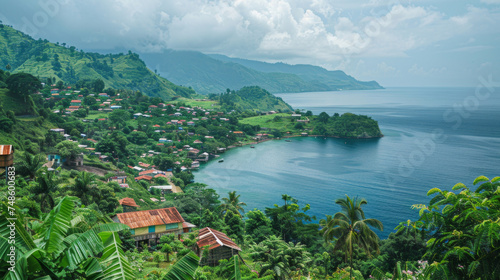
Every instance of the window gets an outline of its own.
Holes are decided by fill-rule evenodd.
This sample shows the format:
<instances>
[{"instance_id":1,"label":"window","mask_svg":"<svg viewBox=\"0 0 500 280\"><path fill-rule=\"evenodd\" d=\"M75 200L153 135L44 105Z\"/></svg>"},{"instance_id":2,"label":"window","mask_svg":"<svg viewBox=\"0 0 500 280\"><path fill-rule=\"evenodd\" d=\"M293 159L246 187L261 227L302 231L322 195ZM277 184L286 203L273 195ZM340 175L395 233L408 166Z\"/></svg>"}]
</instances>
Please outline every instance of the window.
<instances>
[{"instance_id":1,"label":"window","mask_svg":"<svg viewBox=\"0 0 500 280\"><path fill-rule=\"evenodd\" d=\"M131 229L130 231L131 235L135 235L135 229Z\"/></svg>"},{"instance_id":2,"label":"window","mask_svg":"<svg viewBox=\"0 0 500 280\"><path fill-rule=\"evenodd\" d=\"M154 233L155 231L155 226L149 226L148 231L150 233Z\"/></svg>"},{"instance_id":3,"label":"window","mask_svg":"<svg viewBox=\"0 0 500 280\"><path fill-rule=\"evenodd\" d=\"M166 230L172 229L176 229L178 228L178 224L177 223L174 223L170 224L166 224Z\"/></svg>"}]
</instances>

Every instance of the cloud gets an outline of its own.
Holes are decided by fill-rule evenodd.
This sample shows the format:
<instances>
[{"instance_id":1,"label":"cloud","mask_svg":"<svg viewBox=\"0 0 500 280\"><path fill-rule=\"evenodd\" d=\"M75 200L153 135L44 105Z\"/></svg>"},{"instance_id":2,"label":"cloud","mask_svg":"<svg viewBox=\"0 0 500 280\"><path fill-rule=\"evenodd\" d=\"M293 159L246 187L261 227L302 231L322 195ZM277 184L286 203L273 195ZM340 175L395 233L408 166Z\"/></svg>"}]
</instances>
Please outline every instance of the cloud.
<instances>
[{"instance_id":1,"label":"cloud","mask_svg":"<svg viewBox=\"0 0 500 280\"><path fill-rule=\"evenodd\" d=\"M37 5L28 5L14 1L1 9L15 27L24 25L24 19L33 23L37 14L47 14L47 22L42 25L35 25L37 29L36 36L67 43L85 49L131 49L144 52L157 52L167 48L201 51L211 53L220 53L232 56L273 61L283 60L292 63L307 63L336 66L348 64L350 57L406 57L409 51L427 47L446 40L462 36L468 39L493 32L491 26L500 26L499 16L495 11L469 6L464 13L450 16L431 7L404 5L387 5L386 1L373 0L362 5L357 2L353 4L348 1L333 2L326 0L252 0L200 0L182 1L144 0L140 2L129 0L89 0L85 1L69 0L40 0ZM50 15L41 3L57 3L58 11ZM346 11L347 5L362 7L357 10ZM489 3L500 1L482 0ZM350 16L353 11L359 16ZM345 2L346 6L338 5Z\"/></svg>"}]
</instances>

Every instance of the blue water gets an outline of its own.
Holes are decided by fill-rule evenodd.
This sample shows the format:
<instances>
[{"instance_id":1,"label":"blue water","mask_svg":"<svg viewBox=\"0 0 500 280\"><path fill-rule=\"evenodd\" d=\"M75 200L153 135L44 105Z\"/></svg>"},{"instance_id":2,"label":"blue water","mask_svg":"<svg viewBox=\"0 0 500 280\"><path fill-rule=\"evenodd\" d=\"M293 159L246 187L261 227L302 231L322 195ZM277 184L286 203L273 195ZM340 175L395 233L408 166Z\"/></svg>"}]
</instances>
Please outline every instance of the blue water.
<instances>
[{"instance_id":1,"label":"blue water","mask_svg":"<svg viewBox=\"0 0 500 280\"><path fill-rule=\"evenodd\" d=\"M223 155L224 163L211 162L203 166L195 175L195 180L207 184L225 198L228 191L236 190L241 200L247 203L246 209L272 207L274 203L282 204L281 195L288 194L298 199L300 204L308 203L311 207L308 213L320 219L341 210L333 201L346 195L367 198L368 204L364 207L367 217L379 219L386 229L378 235L384 239L400 222L418 218L418 211L410 209L413 204L428 203L427 191L434 187L449 189L459 181L471 187L474 179L482 174L490 178L500 175L500 89L482 90L476 95L476 88L391 88L381 90L282 94L278 95L295 108L310 110L315 114L325 111L329 114L350 112L370 116L377 121L385 137L378 139L359 140L327 139L309 137L293 138L292 142L272 141L259 144L253 150L247 146L231 150Z\"/></svg>"}]
</instances>

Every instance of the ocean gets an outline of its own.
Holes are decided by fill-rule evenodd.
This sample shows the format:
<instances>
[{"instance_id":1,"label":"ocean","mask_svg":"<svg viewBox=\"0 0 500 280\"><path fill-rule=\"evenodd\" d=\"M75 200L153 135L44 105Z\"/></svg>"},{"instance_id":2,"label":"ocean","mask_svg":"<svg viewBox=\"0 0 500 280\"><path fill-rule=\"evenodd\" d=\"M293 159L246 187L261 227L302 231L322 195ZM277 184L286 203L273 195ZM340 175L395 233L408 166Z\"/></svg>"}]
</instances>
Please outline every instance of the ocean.
<instances>
[{"instance_id":1,"label":"ocean","mask_svg":"<svg viewBox=\"0 0 500 280\"><path fill-rule=\"evenodd\" d=\"M378 90L325 92L291 93L277 95L296 109L311 110L315 115L324 112L329 114L350 112L369 116L378 121L384 137L379 139L344 139L305 137L293 138L291 142L280 140L264 142L252 149L248 146L232 149L223 154L224 162L213 161L201 166L200 170L195 172L195 181L203 183L214 189L224 198L229 191L236 190L248 211L255 208L263 210L276 204L282 205L281 194L287 194L299 200L300 205L310 204L309 214L320 220L341 210L334 202L337 198L358 196L366 199L369 203L363 207L367 218L378 218L384 225L384 232L377 232L381 238L386 238L400 222L418 219L418 211L410 208L415 204L428 204L430 197L425 196L428 190L435 187L450 190L456 183L461 182L471 187L474 179L481 175L491 178L500 175L500 88L390 88Z\"/></svg>"}]
</instances>

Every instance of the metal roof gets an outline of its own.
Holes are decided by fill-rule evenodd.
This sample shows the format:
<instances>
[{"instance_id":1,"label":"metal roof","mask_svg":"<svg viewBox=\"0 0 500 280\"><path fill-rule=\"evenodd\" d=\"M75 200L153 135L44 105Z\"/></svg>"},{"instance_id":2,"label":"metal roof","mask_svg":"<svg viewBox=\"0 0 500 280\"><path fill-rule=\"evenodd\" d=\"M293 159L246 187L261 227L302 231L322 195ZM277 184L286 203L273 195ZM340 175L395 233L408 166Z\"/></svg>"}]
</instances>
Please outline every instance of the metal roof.
<instances>
[{"instance_id":1,"label":"metal roof","mask_svg":"<svg viewBox=\"0 0 500 280\"><path fill-rule=\"evenodd\" d=\"M13 146L11 145L0 145L0 155L9 155L13 153Z\"/></svg>"},{"instance_id":2,"label":"metal roof","mask_svg":"<svg viewBox=\"0 0 500 280\"><path fill-rule=\"evenodd\" d=\"M242 250L225 234L216 230L206 227L199 231L197 244L200 249L206 246L210 246L209 250L216 248L220 246L224 246L240 251Z\"/></svg>"},{"instance_id":3,"label":"metal roof","mask_svg":"<svg viewBox=\"0 0 500 280\"><path fill-rule=\"evenodd\" d=\"M120 200L119 199L119 204L122 205L135 207L139 207L136 203L134 199L126 197L127 198L124 198Z\"/></svg>"},{"instance_id":4,"label":"metal roof","mask_svg":"<svg viewBox=\"0 0 500 280\"><path fill-rule=\"evenodd\" d=\"M121 223L128 225L132 229L145 227L159 225L175 223L181 223L185 221L174 206L169 208L157 209L132 212L122 213L118 213L117 217Z\"/></svg>"}]
</instances>

